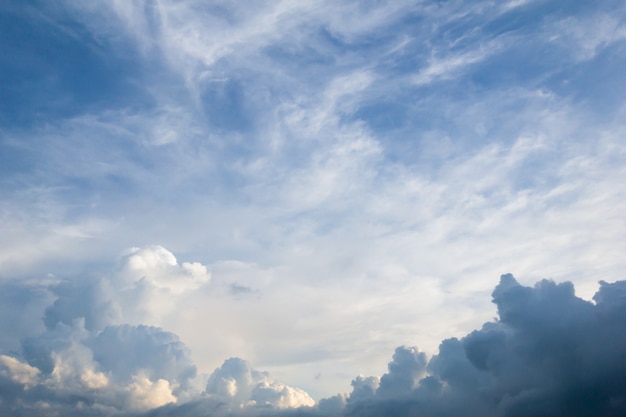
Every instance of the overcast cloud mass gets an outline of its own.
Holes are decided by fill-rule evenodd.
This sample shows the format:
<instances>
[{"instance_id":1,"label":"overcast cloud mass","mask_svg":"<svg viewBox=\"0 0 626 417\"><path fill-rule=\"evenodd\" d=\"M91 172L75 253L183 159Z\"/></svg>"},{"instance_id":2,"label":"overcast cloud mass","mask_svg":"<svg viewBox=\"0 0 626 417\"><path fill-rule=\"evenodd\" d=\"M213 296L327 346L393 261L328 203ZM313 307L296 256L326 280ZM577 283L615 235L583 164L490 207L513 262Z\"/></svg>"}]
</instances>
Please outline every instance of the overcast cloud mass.
<instances>
[{"instance_id":1,"label":"overcast cloud mass","mask_svg":"<svg viewBox=\"0 0 626 417\"><path fill-rule=\"evenodd\" d=\"M28 0L0 4L0 414L15 416L496 416L626 416L626 154L626 4L621 0L384 1Z\"/></svg>"}]
</instances>

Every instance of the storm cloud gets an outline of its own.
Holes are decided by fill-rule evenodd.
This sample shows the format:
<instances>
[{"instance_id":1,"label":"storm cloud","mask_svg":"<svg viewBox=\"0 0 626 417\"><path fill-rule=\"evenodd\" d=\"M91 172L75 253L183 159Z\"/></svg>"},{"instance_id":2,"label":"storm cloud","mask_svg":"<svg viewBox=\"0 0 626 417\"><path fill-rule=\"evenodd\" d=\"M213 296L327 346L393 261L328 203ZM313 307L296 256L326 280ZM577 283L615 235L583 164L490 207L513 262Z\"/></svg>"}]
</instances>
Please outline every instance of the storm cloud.
<instances>
[{"instance_id":1,"label":"storm cloud","mask_svg":"<svg viewBox=\"0 0 626 417\"><path fill-rule=\"evenodd\" d=\"M381 384L367 399L359 395L359 400L345 407L344 415L379 416L390 415L417 416L620 416L626 411L626 280L610 284L602 282L592 304L575 296L573 284L543 280L531 288L520 285L512 275L503 275L493 294L493 301L497 306L499 319L485 324L461 339L453 338L442 341L438 354L432 357L427 366L428 376L420 379L405 377L396 389L397 397L390 400L382 382L394 376L398 369L417 369L415 357L400 350L389 365L389 373L381 377Z\"/></svg>"}]
</instances>

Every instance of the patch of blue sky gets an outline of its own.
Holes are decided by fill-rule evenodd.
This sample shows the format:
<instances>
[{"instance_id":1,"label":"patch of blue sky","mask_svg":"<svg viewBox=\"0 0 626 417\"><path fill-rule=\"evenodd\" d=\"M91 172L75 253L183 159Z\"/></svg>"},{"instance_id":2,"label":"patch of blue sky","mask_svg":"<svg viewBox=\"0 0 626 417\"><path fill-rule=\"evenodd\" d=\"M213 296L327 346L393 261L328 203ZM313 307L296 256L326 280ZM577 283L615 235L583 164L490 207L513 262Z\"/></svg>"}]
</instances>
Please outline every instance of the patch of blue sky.
<instances>
[{"instance_id":1,"label":"patch of blue sky","mask_svg":"<svg viewBox=\"0 0 626 417\"><path fill-rule=\"evenodd\" d=\"M567 96L584 107L586 111L600 118L614 118L620 110L626 93L626 80L624 76L624 68L626 68L626 39L614 43L599 51L593 59L579 63L575 67L558 77L553 85L553 90L563 95Z\"/></svg>"},{"instance_id":2,"label":"patch of blue sky","mask_svg":"<svg viewBox=\"0 0 626 417\"><path fill-rule=\"evenodd\" d=\"M136 51L130 45L125 48L113 47L103 39L96 38L79 23L63 13L62 9L49 7L37 9L26 4L8 10L4 7L0 11L0 43L2 50L0 58L3 69L0 73L0 120L4 128L30 127L34 124L42 124L51 119L65 118L103 109L136 106L150 101L143 88L137 81L145 68L143 60L138 59Z\"/></svg>"},{"instance_id":3,"label":"patch of blue sky","mask_svg":"<svg viewBox=\"0 0 626 417\"><path fill-rule=\"evenodd\" d=\"M222 131L243 133L251 133L254 129L253 109L249 108L250 102L246 93L246 87L244 81L231 78L224 80L211 83L205 87L201 93L201 97L204 114L208 122L210 129L218 132Z\"/></svg>"},{"instance_id":4,"label":"patch of blue sky","mask_svg":"<svg viewBox=\"0 0 626 417\"><path fill-rule=\"evenodd\" d=\"M262 49L262 53L268 57L270 61L282 68L281 73L286 76L301 76L305 74L308 76L317 78L332 73L331 67L342 64L338 58L345 50L346 45L330 33L327 28L321 27L322 28L313 29L309 39L305 42L294 42L288 39L282 42L278 42L268 45Z\"/></svg>"},{"instance_id":5,"label":"patch of blue sky","mask_svg":"<svg viewBox=\"0 0 626 417\"><path fill-rule=\"evenodd\" d=\"M613 94L601 90L602 85L607 86L607 90L623 83L619 74L622 52L611 53L622 43L608 47L590 61L578 62L570 50L531 31L527 33L518 33L508 41L510 46L498 50L481 61L468 66L449 79L437 79L417 88L401 83L402 90L381 75L382 90L391 83L390 90L395 89L387 98L382 95L372 95L348 118L364 120L375 134L386 138L386 148L395 148L397 141L408 142L408 146L399 146L402 150L413 147L422 132L439 131L445 136L454 138L456 149L463 149L463 144L483 146L486 140L501 143L513 143L521 131L532 129L525 120L520 125L519 113L525 111L532 111L536 97L529 93L536 91L545 93L548 101L574 104L592 100L591 107L604 114L605 109L619 103L621 90L613 88ZM481 133L467 135L467 117L476 103L486 102L498 95L502 96L497 109L492 109L485 119ZM399 152L402 157L410 157L411 153ZM598 60L606 60L600 66ZM458 112L450 112L445 109L453 109ZM593 77L599 77L595 83ZM478 124L484 121L474 120Z\"/></svg>"}]
</instances>

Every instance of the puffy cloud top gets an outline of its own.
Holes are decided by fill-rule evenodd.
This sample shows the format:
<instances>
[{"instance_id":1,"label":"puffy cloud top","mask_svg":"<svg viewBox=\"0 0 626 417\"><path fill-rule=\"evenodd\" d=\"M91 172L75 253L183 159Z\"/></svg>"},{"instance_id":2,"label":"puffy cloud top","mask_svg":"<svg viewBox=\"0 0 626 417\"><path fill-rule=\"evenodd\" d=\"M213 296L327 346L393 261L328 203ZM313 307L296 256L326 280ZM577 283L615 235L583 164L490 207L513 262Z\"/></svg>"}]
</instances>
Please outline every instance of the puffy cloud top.
<instances>
[{"instance_id":1,"label":"puffy cloud top","mask_svg":"<svg viewBox=\"0 0 626 417\"><path fill-rule=\"evenodd\" d=\"M183 262L180 266L174 255L162 246L154 245L141 248L133 248L129 250L124 260L124 265L120 274L120 278L127 281L127 285L133 285L140 281L144 281L159 289L164 289L176 294L195 289L209 281L211 276L204 265L196 262Z\"/></svg>"},{"instance_id":2,"label":"puffy cloud top","mask_svg":"<svg viewBox=\"0 0 626 417\"><path fill-rule=\"evenodd\" d=\"M196 290L210 282L211 276L205 265L195 262L184 262L180 265L173 254L162 246L152 245L141 248L130 248L121 259L121 266L109 275L99 276L88 276L78 279L58 282L50 288L56 296L54 303L45 310L44 323L48 329L52 329L59 323L71 326L74 319L83 318L87 330L101 330L108 325L127 323L137 325L143 324L160 326L164 317L175 309L179 298L189 291Z\"/></svg>"},{"instance_id":3,"label":"puffy cloud top","mask_svg":"<svg viewBox=\"0 0 626 417\"><path fill-rule=\"evenodd\" d=\"M376 394L382 397L400 397L409 393L414 389L418 381L425 373L427 363L426 356L423 352L419 352L417 348L413 347L406 347L402 346L397 348L393 356L393 360L388 364L389 372L382 377L378 388Z\"/></svg>"},{"instance_id":4,"label":"puffy cloud top","mask_svg":"<svg viewBox=\"0 0 626 417\"><path fill-rule=\"evenodd\" d=\"M215 370L210 377L206 387L206 393L211 396L231 403L233 408L241 408L249 406L264 407L269 406L275 408L289 408L305 406L312 406L316 403L306 392L300 389L291 387L276 381L267 373L252 369L249 363L239 358L230 358L219 368Z\"/></svg>"}]
</instances>

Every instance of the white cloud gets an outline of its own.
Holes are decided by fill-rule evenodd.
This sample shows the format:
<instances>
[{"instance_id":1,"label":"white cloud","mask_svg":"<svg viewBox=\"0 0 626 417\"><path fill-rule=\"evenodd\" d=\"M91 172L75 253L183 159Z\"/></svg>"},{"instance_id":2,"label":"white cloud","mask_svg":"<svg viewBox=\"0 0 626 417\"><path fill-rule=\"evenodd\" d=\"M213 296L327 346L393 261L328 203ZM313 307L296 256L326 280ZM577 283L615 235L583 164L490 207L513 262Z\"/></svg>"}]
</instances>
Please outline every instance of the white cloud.
<instances>
[{"instance_id":1,"label":"white cloud","mask_svg":"<svg viewBox=\"0 0 626 417\"><path fill-rule=\"evenodd\" d=\"M187 291L196 289L210 281L211 276L204 265L196 262L183 262L180 266L173 254L161 246L155 245L142 248L133 248L128 251L124 261L124 265L117 279L128 283L132 286L136 286L140 281L144 280L158 289L163 289L175 294L180 294Z\"/></svg>"},{"instance_id":2,"label":"white cloud","mask_svg":"<svg viewBox=\"0 0 626 417\"><path fill-rule=\"evenodd\" d=\"M23 385L27 389L35 385L39 382L39 378L40 370L25 363L13 357L5 355L0 355L0 375L1 375Z\"/></svg>"},{"instance_id":3,"label":"white cloud","mask_svg":"<svg viewBox=\"0 0 626 417\"><path fill-rule=\"evenodd\" d=\"M85 389L92 390L105 388L109 383L109 379L105 374L94 369L95 365L91 362L91 353L87 348L80 344L74 344L62 351L53 352L50 357L55 365L49 377L44 383L53 389L66 390L78 390Z\"/></svg>"},{"instance_id":4,"label":"white cloud","mask_svg":"<svg viewBox=\"0 0 626 417\"><path fill-rule=\"evenodd\" d=\"M74 320L73 327L60 324L36 337L24 340L21 349L24 360L6 355L0 355L0 383L3 387L1 406L5 400L20 407L32 407L45 415L45 409L61 411L68 405L87 414L111 415L123 411L144 411L197 396L200 392L192 386L191 381L196 375L196 368L190 360L187 348L172 334L157 328L142 326L120 326L106 327L102 332L85 330L83 319ZM7 385L6 379L20 385L17 389L14 385Z\"/></svg>"},{"instance_id":5,"label":"white cloud","mask_svg":"<svg viewBox=\"0 0 626 417\"><path fill-rule=\"evenodd\" d=\"M127 402L129 409L142 411L152 409L170 403L176 403L177 399L172 392L169 381L163 379L159 379L154 382L142 375L137 375L133 377L133 382L126 387L129 395Z\"/></svg>"},{"instance_id":6,"label":"white cloud","mask_svg":"<svg viewBox=\"0 0 626 417\"><path fill-rule=\"evenodd\" d=\"M504 12L508 12L514 9L521 7L523 7L530 4L537 0L511 0L504 3L501 7L502 11Z\"/></svg>"},{"instance_id":7,"label":"white cloud","mask_svg":"<svg viewBox=\"0 0 626 417\"><path fill-rule=\"evenodd\" d=\"M595 58L597 54L609 47L614 43L622 41L626 38L626 26L613 16L602 13L595 13L591 16L577 17L572 17L556 22L550 37L550 41L555 42L570 50L573 56L580 61L586 61Z\"/></svg>"},{"instance_id":8,"label":"white cloud","mask_svg":"<svg viewBox=\"0 0 626 417\"><path fill-rule=\"evenodd\" d=\"M264 407L269 406L280 409L307 406L312 406L316 403L306 392L300 389L291 387L276 381L267 373L252 369L247 361L237 358L232 358L225 361L222 366L214 371L207 382L206 393L219 400L228 401L233 410L246 407Z\"/></svg>"},{"instance_id":9,"label":"white cloud","mask_svg":"<svg viewBox=\"0 0 626 417\"><path fill-rule=\"evenodd\" d=\"M442 57L432 57L424 68L419 71L412 79L413 83L418 86L425 85L441 80L447 80L453 78L461 73L470 66L481 62L498 52L501 47L502 40L494 40L485 45L481 45L478 49L456 53L452 52Z\"/></svg>"}]
</instances>

